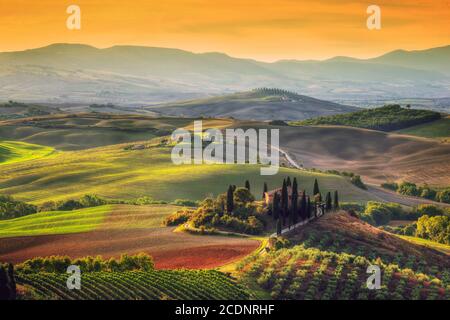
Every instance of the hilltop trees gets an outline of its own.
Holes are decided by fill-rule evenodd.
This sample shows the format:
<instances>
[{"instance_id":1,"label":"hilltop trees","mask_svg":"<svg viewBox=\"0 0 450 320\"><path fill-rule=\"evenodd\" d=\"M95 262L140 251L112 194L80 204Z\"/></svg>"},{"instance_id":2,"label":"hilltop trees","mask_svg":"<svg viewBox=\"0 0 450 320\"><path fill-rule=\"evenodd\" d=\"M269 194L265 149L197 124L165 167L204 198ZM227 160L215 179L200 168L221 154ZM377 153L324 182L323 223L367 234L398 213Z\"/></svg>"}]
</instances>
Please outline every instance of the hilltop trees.
<instances>
[{"instance_id":1,"label":"hilltop trees","mask_svg":"<svg viewBox=\"0 0 450 320\"><path fill-rule=\"evenodd\" d=\"M247 179L245 182L245 187L249 192L250 190L250 183Z\"/></svg>"}]
</instances>

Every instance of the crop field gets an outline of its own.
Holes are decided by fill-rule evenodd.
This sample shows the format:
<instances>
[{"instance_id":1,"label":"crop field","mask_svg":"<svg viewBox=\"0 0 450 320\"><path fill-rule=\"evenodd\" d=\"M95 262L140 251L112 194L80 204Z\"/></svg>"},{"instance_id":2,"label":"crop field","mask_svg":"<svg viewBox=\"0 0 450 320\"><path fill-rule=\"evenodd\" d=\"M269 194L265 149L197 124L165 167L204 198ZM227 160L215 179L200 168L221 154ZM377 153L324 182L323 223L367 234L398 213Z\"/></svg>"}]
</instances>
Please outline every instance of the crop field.
<instances>
[{"instance_id":1,"label":"crop field","mask_svg":"<svg viewBox=\"0 0 450 320\"><path fill-rule=\"evenodd\" d=\"M19 162L28 161L48 157L55 154L55 150L51 147L44 146L15 141L0 141L0 165L11 164L15 164Z\"/></svg>"},{"instance_id":2,"label":"crop field","mask_svg":"<svg viewBox=\"0 0 450 320\"><path fill-rule=\"evenodd\" d=\"M82 281L83 290L68 290L66 284L68 274L47 273L31 274L18 274L16 282L21 285L32 291L33 299L58 300L158 300L166 299L175 300L246 300L252 296L248 290L220 272L200 270L196 271L180 270L157 270L151 271L107 272L84 273Z\"/></svg>"}]
</instances>

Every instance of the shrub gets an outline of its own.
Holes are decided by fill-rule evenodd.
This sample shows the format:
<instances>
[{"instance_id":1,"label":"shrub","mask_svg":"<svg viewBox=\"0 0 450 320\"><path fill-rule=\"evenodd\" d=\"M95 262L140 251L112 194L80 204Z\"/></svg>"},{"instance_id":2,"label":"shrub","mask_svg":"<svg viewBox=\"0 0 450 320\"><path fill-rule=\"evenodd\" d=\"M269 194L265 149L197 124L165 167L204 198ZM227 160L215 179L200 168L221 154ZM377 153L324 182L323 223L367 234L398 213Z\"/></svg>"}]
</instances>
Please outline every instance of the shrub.
<instances>
[{"instance_id":1,"label":"shrub","mask_svg":"<svg viewBox=\"0 0 450 320\"><path fill-rule=\"evenodd\" d=\"M399 186L397 183L393 182L385 182L387 183L382 183L381 186L382 187L386 189L393 190L393 191L397 191L397 190Z\"/></svg>"},{"instance_id":2,"label":"shrub","mask_svg":"<svg viewBox=\"0 0 450 320\"><path fill-rule=\"evenodd\" d=\"M351 177L351 178L350 182L359 188L366 190L367 188L363 182L360 176L359 175L355 175Z\"/></svg>"},{"instance_id":3,"label":"shrub","mask_svg":"<svg viewBox=\"0 0 450 320\"><path fill-rule=\"evenodd\" d=\"M107 201L95 195L91 195L87 194L89 195L84 195L79 201L82 206L82 207L86 208L91 207L101 206L107 204Z\"/></svg>"},{"instance_id":4,"label":"shrub","mask_svg":"<svg viewBox=\"0 0 450 320\"><path fill-rule=\"evenodd\" d=\"M163 224L166 226L176 226L187 222L191 217L194 211L190 210L180 210L173 214L172 214L164 219Z\"/></svg>"},{"instance_id":5,"label":"shrub","mask_svg":"<svg viewBox=\"0 0 450 320\"><path fill-rule=\"evenodd\" d=\"M197 207L199 204L199 202L197 201L186 199L177 199L172 202L173 205L182 206L193 207Z\"/></svg>"},{"instance_id":6,"label":"shrub","mask_svg":"<svg viewBox=\"0 0 450 320\"><path fill-rule=\"evenodd\" d=\"M420 194L419 190L416 185L416 184L408 182L403 182L399 185L398 190L398 191L400 194L412 196L419 196Z\"/></svg>"},{"instance_id":7,"label":"shrub","mask_svg":"<svg viewBox=\"0 0 450 320\"><path fill-rule=\"evenodd\" d=\"M56 209L60 211L69 211L83 208L83 206L80 201L79 201L71 199L70 200L58 202Z\"/></svg>"},{"instance_id":8,"label":"shrub","mask_svg":"<svg viewBox=\"0 0 450 320\"><path fill-rule=\"evenodd\" d=\"M112 272L119 271L149 271L154 269L154 265L152 257L144 253L142 253L132 256L124 255L123 254L119 260L114 259L104 260L100 256L94 257L89 256L84 258L72 259L68 257L57 256L53 256L45 258L39 257L28 260L16 266L18 271L26 273L66 273L67 269L70 265L75 265L79 266L82 272L93 272L108 271Z\"/></svg>"},{"instance_id":9,"label":"shrub","mask_svg":"<svg viewBox=\"0 0 450 320\"><path fill-rule=\"evenodd\" d=\"M445 213L446 212L442 209L436 206L428 204L421 204L423 205L419 205L416 209L417 218L423 216L423 215L434 216L444 215Z\"/></svg>"},{"instance_id":10,"label":"shrub","mask_svg":"<svg viewBox=\"0 0 450 320\"><path fill-rule=\"evenodd\" d=\"M400 205L392 203L382 203L371 201L369 201L364 212L360 216L363 220L371 224L376 225L384 225L389 223L391 219L395 218L396 219L400 219L406 217Z\"/></svg>"},{"instance_id":11,"label":"shrub","mask_svg":"<svg viewBox=\"0 0 450 320\"><path fill-rule=\"evenodd\" d=\"M450 203L450 189L445 189L447 190L443 190L437 193L436 198L437 201L444 203Z\"/></svg>"}]
</instances>

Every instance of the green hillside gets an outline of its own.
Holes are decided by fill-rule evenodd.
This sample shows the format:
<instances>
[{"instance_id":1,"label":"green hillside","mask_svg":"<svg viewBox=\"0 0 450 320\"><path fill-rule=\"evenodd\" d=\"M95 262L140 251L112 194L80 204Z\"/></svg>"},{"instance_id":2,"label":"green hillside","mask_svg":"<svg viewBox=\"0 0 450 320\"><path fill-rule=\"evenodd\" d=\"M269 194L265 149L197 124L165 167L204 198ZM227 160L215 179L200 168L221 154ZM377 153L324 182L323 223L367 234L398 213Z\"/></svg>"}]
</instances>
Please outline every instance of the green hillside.
<instances>
[{"instance_id":1,"label":"green hillside","mask_svg":"<svg viewBox=\"0 0 450 320\"><path fill-rule=\"evenodd\" d=\"M444 139L450 137L450 116L439 120L411 127L397 131L398 133L412 135L421 137L432 138L437 138Z\"/></svg>"},{"instance_id":2,"label":"green hillside","mask_svg":"<svg viewBox=\"0 0 450 320\"><path fill-rule=\"evenodd\" d=\"M425 110L418 110L406 108L403 108L399 105L386 105L386 106L374 109L370 109L344 114L317 118L300 121L291 122L292 125L339 125L356 127L386 131L398 130L404 128L437 120L441 118L440 114L436 112Z\"/></svg>"},{"instance_id":3,"label":"green hillside","mask_svg":"<svg viewBox=\"0 0 450 320\"><path fill-rule=\"evenodd\" d=\"M38 159L51 156L51 155L55 154L55 150L50 147L40 145L36 145L22 142L14 141L0 141L0 165L13 164L20 162Z\"/></svg>"},{"instance_id":4,"label":"green hillside","mask_svg":"<svg viewBox=\"0 0 450 320\"><path fill-rule=\"evenodd\" d=\"M274 176L261 176L259 165L174 165L171 160L171 146L160 146L158 140L147 144L126 144L72 152L65 152L51 158L4 166L0 178L0 193L12 195L17 199L39 204L51 200L79 199L86 194L94 194L111 199L134 199L144 196L149 196L157 200L172 201L178 199L202 200L209 195L224 193L229 184L242 185L248 179L252 186L252 191L258 199L262 193L263 183L267 182L270 188L280 187L285 176L297 177L300 188L306 189L310 194L315 177L319 180L322 192L338 190L343 201L370 201L370 195L362 190L355 187L345 178L340 176L283 168Z\"/></svg>"}]
</instances>

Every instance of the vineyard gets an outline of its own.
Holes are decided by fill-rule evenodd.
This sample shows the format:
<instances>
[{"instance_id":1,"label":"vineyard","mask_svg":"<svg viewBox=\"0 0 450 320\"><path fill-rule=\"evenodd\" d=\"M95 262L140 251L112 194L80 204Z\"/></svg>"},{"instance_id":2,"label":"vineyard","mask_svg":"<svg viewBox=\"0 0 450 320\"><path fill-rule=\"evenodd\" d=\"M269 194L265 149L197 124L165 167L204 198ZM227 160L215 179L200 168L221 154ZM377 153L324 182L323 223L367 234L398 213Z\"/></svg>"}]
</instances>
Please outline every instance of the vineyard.
<instances>
[{"instance_id":1,"label":"vineyard","mask_svg":"<svg viewBox=\"0 0 450 320\"><path fill-rule=\"evenodd\" d=\"M184 270L156 270L150 271L102 272L82 273L81 290L68 290L66 284L69 275L62 273L17 273L16 278L17 284L25 287L29 298L33 299L72 300L159 300L163 299L178 300L220 300L233 299L244 300L250 298L250 293L243 287L224 274L213 270L200 270L196 271Z\"/></svg>"},{"instance_id":2,"label":"vineyard","mask_svg":"<svg viewBox=\"0 0 450 320\"><path fill-rule=\"evenodd\" d=\"M238 267L248 282L254 279L260 287L269 292L273 299L313 300L318 299L324 300L337 299L341 300L358 299L377 299L416 300L425 299L432 300L439 299L450 300L450 271L433 270L435 275L416 272L407 268L402 268L395 264L386 264L379 260L377 261L382 270L382 288L378 290L369 290L365 287L368 276L366 269L372 262L363 256L343 253L340 254L302 246L296 246L290 249L281 249L262 256L251 256L241 263Z\"/></svg>"},{"instance_id":3,"label":"vineyard","mask_svg":"<svg viewBox=\"0 0 450 320\"><path fill-rule=\"evenodd\" d=\"M394 251L390 251L385 247L378 247L378 243L369 237L356 236L353 240L350 235L338 231L325 232L318 226L309 226L299 237L290 240L299 244L271 251L264 255L252 255L243 260L237 267L242 276L243 281L251 285L256 285L270 294L273 299L304 299L308 300L319 299L325 300L336 299L348 300L355 299L437 300L450 300L450 272L448 256L432 253L425 255L421 250L407 252L405 248L398 246ZM367 279L370 275L366 273L368 265L378 265L382 273L382 288L378 290L368 290L366 285ZM394 238L380 238L380 243L390 243ZM335 219L330 219L331 224L340 221Z\"/></svg>"}]
</instances>

